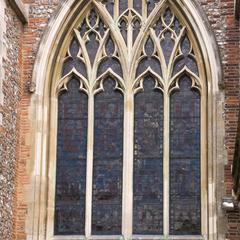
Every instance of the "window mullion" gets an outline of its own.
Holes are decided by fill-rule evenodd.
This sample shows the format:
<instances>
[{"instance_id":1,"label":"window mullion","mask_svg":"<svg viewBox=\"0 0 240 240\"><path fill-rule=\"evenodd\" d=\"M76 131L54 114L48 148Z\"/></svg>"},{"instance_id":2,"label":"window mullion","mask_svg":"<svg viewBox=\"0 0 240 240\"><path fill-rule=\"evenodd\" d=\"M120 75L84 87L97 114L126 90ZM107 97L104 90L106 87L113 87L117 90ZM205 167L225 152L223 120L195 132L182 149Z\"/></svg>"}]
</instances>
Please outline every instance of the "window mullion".
<instances>
[{"instance_id":1,"label":"window mullion","mask_svg":"<svg viewBox=\"0 0 240 240\"><path fill-rule=\"evenodd\" d=\"M114 5L114 20L116 20L119 16L119 0L115 0Z\"/></svg>"},{"instance_id":2,"label":"window mullion","mask_svg":"<svg viewBox=\"0 0 240 240\"><path fill-rule=\"evenodd\" d=\"M129 8L133 8L133 0L128 0L128 4Z\"/></svg>"},{"instance_id":3,"label":"window mullion","mask_svg":"<svg viewBox=\"0 0 240 240\"><path fill-rule=\"evenodd\" d=\"M124 108L125 112L124 113L124 138L123 173L123 205L122 209L123 213L122 228L122 232L125 238L129 238L132 234L133 204L133 158L134 152L133 154L134 145L133 147L134 135L134 99L133 92L130 90L125 93Z\"/></svg>"},{"instance_id":4,"label":"window mullion","mask_svg":"<svg viewBox=\"0 0 240 240\"><path fill-rule=\"evenodd\" d=\"M88 115L88 133L87 154L87 160L86 189L86 202L85 227L85 231L86 237L90 237L91 235L92 215L92 192L93 172L93 152L94 132L94 97L93 92L89 94Z\"/></svg>"},{"instance_id":5,"label":"window mullion","mask_svg":"<svg viewBox=\"0 0 240 240\"><path fill-rule=\"evenodd\" d=\"M164 122L163 129L164 127L163 151L163 213L164 235L169 235L169 185L170 178L169 175L169 152L170 132L170 112L169 99L169 95L167 91L165 91L164 94Z\"/></svg>"}]
</instances>

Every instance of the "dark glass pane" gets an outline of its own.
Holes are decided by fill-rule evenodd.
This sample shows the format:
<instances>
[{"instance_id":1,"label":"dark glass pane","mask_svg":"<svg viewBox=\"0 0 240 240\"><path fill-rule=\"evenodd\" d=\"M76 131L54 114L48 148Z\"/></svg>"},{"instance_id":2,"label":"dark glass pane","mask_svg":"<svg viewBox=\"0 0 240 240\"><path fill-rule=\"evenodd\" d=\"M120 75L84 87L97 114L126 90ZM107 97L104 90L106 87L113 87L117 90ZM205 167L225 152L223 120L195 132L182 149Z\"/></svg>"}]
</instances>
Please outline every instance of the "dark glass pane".
<instances>
[{"instance_id":1,"label":"dark glass pane","mask_svg":"<svg viewBox=\"0 0 240 240\"><path fill-rule=\"evenodd\" d=\"M113 16L114 10L114 0L103 0L103 3L110 14L112 16Z\"/></svg>"},{"instance_id":2,"label":"dark glass pane","mask_svg":"<svg viewBox=\"0 0 240 240\"><path fill-rule=\"evenodd\" d=\"M159 36L163 29L163 26L161 18L160 17L154 26L154 29L156 33L157 36Z\"/></svg>"},{"instance_id":3,"label":"dark glass pane","mask_svg":"<svg viewBox=\"0 0 240 240\"><path fill-rule=\"evenodd\" d=\"M120 16L127 8L128 10L128 0L119 0L119 10Z\"/></svg>"},{"instance_id":4,"label":"dark glass pane","mask_svg":"<svg viewBox=\"0 0 240 240\"><path fill-rule=\"evenodd\" d=\"M151 12L152 12L156 5L160 0L148 0L147 2L148 14L149 16Z\"/></svg>"},{"instance_id":5,"label":"dark glass pane","mask_svg":"<svg viewBox=\"0 0 240 240\"><path fill-rule=\"evenodd\" d=\"M199 73L197 63L195 59L193 57L189 56L190 57L187 57L186 61L186 65L191 71L197 75L199 75Z\"/></svg>"},{"instance_id":6,"label":"dark glass pane","mask_svg":"<svg viewBox=\"0 0 240 240\"><path fill-rule=\"evenodd\" d=\"M147 56L152 56L154 53L154 44L151 38L149 37L145 45L145 52Z\"/></svg>"},{"instance_id":7,"label":"dark glass pane","mask_svg":"<svg viewBox=\"0 0 240 240\"><path fill-rule=\"evenodd\" d=\"M62 73L62 77L66 76L69 73L75 68L77 71L85 77L87 78L87 73L85 64L82 61L78 56L80 50L80 46L78 41L76 37L75 36L72 40L72 41L69 48L69 53L70 55L67 54L67 57L63 64Z\"/></svg>"},{"instance_id":8,"label":"dark glass pane","mask_svg":"<svg viewBox=\"0 0 240 240\"><path fill-rule=\"evenodd\" d=\"M169 26L171 22L173 17L172 13L170 9L167 9L164 14L164 21L167 26Z\"/></svg>"},{"instance_id":9,"label":"dark glass pane","mask_svg":"<svg viewBox=\"0 0 240 240\"><path fill-rule=\"evenodd\" d=\"M97 34L94 32L92 32L88 35L89 39L89 40L86 45L89 57L92 64L94 63L95 57L97 53L99 47L99 43L97 39Z\"/></svg>"},{"instance_id":10,"label":"dark glass pane","mask_svg":"<svg viewBox=\"0 0 240 240\"><path fill-rule=\"evenodd\" d=\"M86 17L82 22L79 28L79 31L82 38L86 38L86 37L90 38L90 36L95 38L96 40L96 35L95 31L96 31L103 37L105 33L107 28L106 26L100 17L98 13L95 9L91 9L90 12L91 13L88 13ZM90 35L94 34L93 35L93 36Z\"/></svg>"},{"instance_id":11,"label":"dark glass pane","mask_svg":"<svg viewBox=\"0 0 240 240\"><path fill-rule=\"evenodd\" d=\"M92 9L88 17L88 20L91 27L94 28L97 24L98 15L94 9Z\"/></svg>"},{"instance_id":12,"label":"dark glass pane","mask_svg":"<svg viewBox=\"0 0 240 240\"><path fill-rule=\"evenodd\" d=\"M87 141L88 101L87 95L79 90L79 81L73 78L68 85L68 91L63 92L59 97L58 116L57 150L57 163L56 186L55 215L55 235L84 235L85 221L85 200L86 178L86 163Z\"/></svg>"},{"instance_id":13,"label":"dark glass pane","mask_svg":"<svg viewBox=\"0 0 240 240\"><path fill-rule=\"evenodd\" d=\"M120 30L126 44L127 44L127 34L128 30L127 32L128 26L128 24L125 19L121 19L120 24Z\"/></svg>"},{"instance_id":14,"label":"dark glass pane","mask_svg":"<svg viewBox=\"0 0 240 240\"><path fill-rule=\"evenodd\" d=\"M161 65L159 60L158 57L154 56L155 52L155 48L154 43L150 37L149 37L146 42L144 47L145 51L145 53L147 56L148 57L144 57L140 62L137 69L137 76L138 76L144 72L150 67L153 71L161 76L162 74Z\"/></svg>"},{"instance_id":15,"label":"dark glass pane","mask_svg":"<svg viewBox=\"0 0 240 240\"><path fill-rule=\"evenodd\" d=\"M93 180L93 197L92 220L92 235L117 235L121 234L122 210L122 170L123 164L122 165L123 154L123 95L119 91L115 89L116 82L109 78L104 81L104 91L95 96L94 139L94 157Z\"/></svg>"},{"instance_id":16,"label":"dark glass pane","mask_svg":"<svg viewBox=\"0 0 240 240\"><path fill-rule=\"evenodd\" d=\"M68 57L65 61L63 65L62 73L62 77L66 76L69 72L70 73L73 69L74 68L81 74L85 77L87 78L87 73L85 64L78 58L76 58Z\"/></svg>"},{"instance_id":17,"label":"dark glass pane","mask_svg":"<svg viewBox=\"0 0 240 240\"><path fill-rule=\"evenodd\" d=\"M136 19L133 23L133 44L137 38L141 28L141 23L139 19Z\"/></svg>"},{"instance_id":18,"label":"dark glass pane","mask_svg":"<svg viewBox=\"0 0 240 240\"><path fill-rule=\"evenodd\" d=\"M185 56L189 54L190 54L191 48L191 44L187 36L185 36L181 44L181 48L182 52Z\"/></svg>"},{"instance_id":19,"label":"dark glass pane","mask_svg":"<svg viewBox=\"0 0 240 240\"><path fill-rule=\"evenodd\" d=\"M80 60L79 59L75 59L74 62L74 68L81 74L86 78L87 78L87 72L86 68L85 63L84 63Z\"/></svg>"},{"instance_id":20,"label":"dark glass pane","mask_svg":"<svg viewBox=\"0 0 240 240\"><path fill-rule=\"evenodd\" d=\"M120 63L118 59L115 57L114 56L116 46L115 46L114 42L110 36L106 43L105 48L107 56L103 59L99 65L98 69L97 76L99 76L107 71L109 68L113 70L113 72L117 74L122 77L123 75L122 68Z\"/></svg>"},{"instance_id":21,"label":"dark glass pane","mask_svg":"<svg viewBox=\"0 0 240 240\"><path fill-rule=\"evenodd\" d=\"M103 21L100 19L99 21L98 28L97 29L102 38L104 37L105 33L107 28Z\"/></svg>"},{"instance_id":22,"label":"dark glass pane","mask_svg":"<svg viewBox=\"0 0 240 240\"><path fill-rule=\"evenodd\" d=\"M104 73L105 73L108 68L110 68L117 74L122 77L123 74L122 71L121 65L117 59L109 57L106 57L100 64L98 69L98 73L97 76L99 76Z\"/></svg>"},{"instance_id":23,"label":"dark glass pane","mask_svg":"<svg viewBox=\"0 0 240 240\"><path fill-rule=\"evenodd\" d=\"M108 56L112 56L114 53L115 49L115 45L111 37L110 37L107 42L106 45L105 49L106 47L106 53Z\"/></svg>"},{"instance_id":24,"label":"dark glass pane","mask_svg":"<svg viewBox=\"0 0 240 240\"><path fill-rule=\"evenodd\" d=\"M175 43L175 42L172 38L172 33L170 31L166 31L164 34L164 38L161 42L161 45L164 55L167 65L168 65L171 55L172 54Z\"/></svg>"},{"instance_id":25,"label":"dark glass pane","mask_svg":"<svg viewBox=\"0 0 240 240\"><path fill-rule=\"evenodd\" d=\"M182 28L182 27L178 19L176 17L173 23L173 27L172 27L177 35L179 35Z\"/></svg>"},{"instance_id":26,"label":"dark glass pane","mask_svg":"<svg viewBox=\"0 0 240 240\"><path fill-rule=\"evenodd\" d=\"M143 59L139 64L137 71L137 76L138 76L148 69L149 67L155 72L161 76L162 76L161 66L159 60L157 58L153 57L147 57Z\"/></svg>"},{"instance_id":27,"label":"dark glass pane","mask_svg":"<svg viewBox=\"0 0 240 240\"><path fill-rule=\"evenodd\" d=\"M173 72L173 76L179 72L186 66L189 70L193 72L194 74L199 75L199 73L197 63L193 56L194 54L191 48L191 43L188 37L189 36L185 36L181 42L181 49L182 55L176 59L176 60L174 63Z\"/></svg>"},{"instance_id":28,"label":"dark glass pane","mask_svg":"<svg viewBox=\"0 0 240 240\"><path fill-rule=\"evenodd\" d=\"M70 48L70 53L73 58L76 57L77 57L77 56L79 52L80 47L77 39L74 37L71 43Z\"/></svg>"},{"instance_id":29,"label":"dark glass pane","mask_svg":"<svg viewBox=\"0 0 240 240\"><path fill-rule=\"evenodd\" d=\"M135 10L141 15L142 15L142 0L133 0L133 5Z\"/></svg>"},{"instance_id":30,"label":"dark glass pane","mask_svg":"<svg viewBox=\"0 0 240 240\"><path fill-rule=\"evenodd\" d=\"M62 73L62 77L63 77L72 71L72 70L74 66L74 61L72 57L68 57L64 62L63 64Z\"/></svg>"},{"instance_id":31,"label":"dark glass pane","mask_svg":"<svg viewBox=\"0 0 240 240\"><path fill-rule=\"evenodd\" d=\"M174 64L173 71L173 76L178 73L184 68L185 64L186 63L185 58L184 56L181 56L177 58Z\"/></svg>"},{"instance_id":32,"label":"dark glass pane","mask_svg":"<svg viewBox=\"0 0 240 240\"><path fill-rule=\"evenodd\" d=\"M144 82L144 91L135 95L135 120L134 157L134 188L133 192L134 196L133 225L133 234L162 234L163 230L163 96L161 90L154 89L155 81L151 77L147 77Z\"/></svg>"},{"instance_id":33,"label":"dark glass pane","mask_svg":"<svg viewBox=\"0 0 240 240\"><path fill-rule=\"evenodd\" d=\"M178 58L177 59L174 64L173 72L173 76L178 73L186 66L187 66L189 70L193 72L194 74L199 75L198 67L196 61L193 57L189 56L182 56Z\"/></svg>"},{"instance_id":34,"label":"dark glass pane","mask_svg":"<svg viewBox=\"0 0 240 240\"><path fill-rule=\"evenodd\" d=\"M82 38L83 38L86 33L89 29L89 27L86 21L86 19L84 19L84 20L79 28L80 34Z\"/></svg>"},{"instance_id":35,"label":"dark glass pane","mask_svg":"<svg viewBox=\"0 0 240 240\"><path fill-rule=\"evenodd\" d=\"M189 77L185 76L180 81L180 90L176 91L172 93L170 102L171 106L170 127L171 125L170 136L170 233L173 235L201 235L201 190L200 186L201 182L200 169L200 95L198 91L191 88L192 83Z\"/></svg>"}]
</instances>

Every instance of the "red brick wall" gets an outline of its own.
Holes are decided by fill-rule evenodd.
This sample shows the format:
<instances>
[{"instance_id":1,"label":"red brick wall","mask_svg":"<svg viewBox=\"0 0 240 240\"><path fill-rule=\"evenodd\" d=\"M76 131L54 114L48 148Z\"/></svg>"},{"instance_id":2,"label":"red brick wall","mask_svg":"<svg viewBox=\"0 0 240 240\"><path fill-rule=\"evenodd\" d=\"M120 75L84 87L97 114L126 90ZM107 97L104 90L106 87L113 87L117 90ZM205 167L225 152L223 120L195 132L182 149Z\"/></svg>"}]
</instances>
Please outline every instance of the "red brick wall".
<instances>
[{"instance_id":1,"label":"red brick wall","mask_svg":"<svg viewBox=\"0 0 240 240\"><path fill-rule=\"evenodd\" d=\"M21 41L22 25L13 10L7 5L5 10L6 30L4 38L4 43L6 47L6 55L3 59L3 67L5 72L5 76L3 80L3 90L4 97L3 106L0 105L0 110L3 114L3 119L2 126L0 126L0 240L8 240L12 239L13 233L13 211L14 199L16 199L15 185L16 176L18 148L19 144L18 140L19 134L19 107L21 88L20 84L21 76Z\"/></svg>"},{"instance_id":2,"label":"red brick wall","mask_svg":"<svg viewBox=\"0 0 240 240\"><path fill-rule=\"evenodd\" d=\"M24 198L26 189L24 188L29 182L27 174L27 164L30 159L30 151L31 147L27 141L28 135L30 133L29 116L30 94L28 90L28 82L30 82L32 78L32 73L35 59L40 41L48 21L51 16L58 5L62 1L56 0L26 0L22 2L29 4L29 20L28 24L24 27L22 50L22 79L21 84L22 88L22 92L20 110L21 108L20 115L21 120L20 123L21 134L20 137L20 150L18 162L17 194L17 202L15 210L14 235L14 239L22 240L26 240L25 225L26 218L27 212L27 207L26 202Z\"/></svg>"},{"instance_id":3,"label":"red brick wall","mask_svg":"<svg viewBox=\"0 0 240 240\"><path fill-rule=\"evenodd\" d=\"M224 107L225 111L224 114L225 118L225 129L226 133L225 142L228 158L228 162L225 166L225 175L224 179L225 189L225 195L231 197L232 195L232 185L233 185L231 172L231 168L233 161L234 150L237 130L239 106L240 100L240 28L239 21L236 20L234 16L234 1L228 0L217 1L211 0L202 0L202 5L208 15L210 23L215 33L219 48L220 48L225 87L225 103ZM226 219L228 223L226 237L231 240L240 240L240 211L238 210L227 212Z\"/></svg>"},{"instance_id":4,"label":"red brick wall","mask_svg":"<svg viewBox=\"0 0 240 240\"><path fill-rule=\"evenodd\" d=\"M224 0L221 7L222 11L222 15L224 19L226 25L225 30L225 40L222 53L223 57L223 69L225 80L225 112L226 144L228 155L228 163L225 167L225 181L226 195L231 196L232 192L232 185L231 166L233 162L233 158L235 145L235 141L237 130L238 118L238 114L240 99L240 87L239 83L240 77L239 75L240 71L240 45L239 22L234 19L234 1L230 1ZM234 240L240 240L240 211L236 211L227 212L228 230L226 234L229 239Z\"/></svg>"},{"instance_id":5,"label":"red brick wall","mask_svg":"<svg viewBox=\"0 0 240 240\"><path fill-rule=\"evenodd\" d=\"M239 64L240 60L239 47L239 22L234 19L234 9L233 0L198 0L208 17L211 25L215 33L218 44L221 51L223 72L224 72L225 92L226 92L225 107L226 139L226 146L228 154L228 163L225 167L225 181L226 195L231 196L232 183L231 174L231 166L233 158L235 138L237 127L237 120L239 105ZM21 116L20 127L20 142L19 155L17 167L17 183L15 217L15 227L14 229L15 239L26 239L25 232L25 224L27 209L26 203L24 199L24 188L28 183L29 180L26 173L26 169L27 163L30 159L30 145L26 140L30 130L28 109L30 102L30 95L27 89L27 82L31 80L33 66L40 40L49 18L60 3L60 0L25 0L30 6L29 24L24 29L22 49L22 73L21 87L22 91L20 108L18 110ZM240 239L240 220L239 211L227 212L228 228L226 235L230 240ZM4 240L9 240L12 238L5 238ZM16 161L12 163L16 166ZM8 88L4 91L10 91Z\"/></svg>"}]
</instances>

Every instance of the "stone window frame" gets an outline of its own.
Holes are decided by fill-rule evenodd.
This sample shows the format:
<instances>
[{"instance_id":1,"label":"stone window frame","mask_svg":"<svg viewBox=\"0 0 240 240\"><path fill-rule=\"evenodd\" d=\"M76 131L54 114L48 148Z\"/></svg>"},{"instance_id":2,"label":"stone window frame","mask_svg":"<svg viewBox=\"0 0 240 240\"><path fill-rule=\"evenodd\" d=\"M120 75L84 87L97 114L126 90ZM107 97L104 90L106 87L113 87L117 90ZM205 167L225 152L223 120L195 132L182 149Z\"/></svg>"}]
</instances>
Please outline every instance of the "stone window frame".
<instances>
[{"instance_id":1,"label":"stone window frame","mask_svg":"<svg viewBox=\"0 0 240 240\"><path fill-rule=\"evenodd\" d=\"M119 79L111 70L106 72L98 78L91 74L92 78L87 81L74 70L69 74L62 78L61 75L63 60L66 58L59 58L59 63L56 67L53 77L51 96L54 101L51 106L50 145L50 157L49 168L53 172L49 184L49 195L52 200L49 204L48 227L49 238L56 240L65 238L52 235L54 214L52 210L55 209L55 182L57 147L56 139L57 131L57 108L59 92L64 89L73 75L78 77L81 82L81 89L88 93L89 114L88 127L87 168L86 199L86 216L85 225L87 238L99 239L99 237L91 235L92 198L93 164L93 156L94 122L93 115L95 93L99 91L96 86L101 86L103 80L108 74L117 81L124 94L124 107L125 111L124 130L123 177L122 220L122 233L124 237L128 238L132 237L133 210L132 205L133 199L130 193L133 192L133 176L132 178L133 166L134 116L134 95L141 90L141 83L138 87L141 78L134 79L139 53L142 49L142 45L136 49L127 49L114 30L117 26L118 22L109 22L107 13L104 6L95 1L94 6L98 12L110 27L111 34L115 37L114 40L119 49L119 60L122 64L124 75L124 79ZM202 236L182 236L186 239L206 239L207 231L207 208L205 203L207 202L206 168L206 107L207 103L206 98L206 80L204 67L202 64L202 56L193 33L189 25L174 4L161 1L156 7L154 15L145 19L146 31L142 31L142 39L148 38L149 31L148 28L154 20L159 18L159 14L164 12L169 7L175 14L179 20L186 28L196 56L197 62L199 65L199 78L186 71L194 82L194 86L200 90L201 98L201 169L201 183L202 195L201 193ZM168 173L170 168L169 163L170 159L169 152L169 137L164 137L163 150L164 154L163 159L164 190L163 197L163 204L164 214L163 219L164 227L164 237L169 235L169 215L170 211L169 206L169 197L170 177ZM169 83L163 81L170 78L170 70L166 65L162 71L166 76L164 80L159 80L163 86L164 104L164 136L170 136L170 103L170 94L173 89L178 88L178 84L169 90L166 89ZM62 45L63 46L59 53L60 57L66 55L69 46L73 36L77 37L80 43L83 41L77 31L71 29L78 29L83 16L90 10L91 3L87 4L71 27ZM87 70L92 69L93 74L97 72L97 64L91 68L90 61L85 58ZM139 235L143 240L156 237L161 239L163 236L149 236ZM131 59L129 55L122 56L129 50L135 56ZM112 236L111 239L118 239L122 236ZM149 72L146 70L142 75L143 77ZM129 60L129 66L123 65ZM105 238L110 236L100 236L100 239ZM181 237L175 235L176 239L181 239ZM65 236L66 239L72 236ZM83 57L85 51L83 48ZM131 89L134 84L135 88ZM161 61L163 66L163 58ZM134 69L129 72L132 67ZM162 79L159 75L158 79ZM87 86L85 90L84 86Z\"/></svg>"},{"instance_id":2,"label":"stone window frame","mask_svg":"<svg viewBox=\"0 0 240 240\"><path fill-rule=\"evenodd\" d=\"M67 239L63 237L53 237L52 229L53 229L54 195L55 197L54 184L55 178L54 161L56 154L54 147L49 147L49 143L56 144L56 131L54 134L54 129L56 129L57 103L56 95L52 91L54 90L52 79L59 79L55 77L60 75L60 68L51 69L52 64L59 63L64 56L58 45L65 46L61 49L67 48L70 37L66 42L66 33L82 18L76 18L79 10L83 8L85 1L76 2L72 0L68 0L63 5L57 16L56 14L54 21L50 23L49 32L43 40L43 44L40 47L38 57L35 66L33 80L31 87L36 83L36 91L33 97L33 113L37 121L33 121L35 139L33 146L32 156L35 160L30 169L33 185L29 185L29 190L32 189L35 194L29 194L29 213L29 219L27 223L27 234L35 239ZM216 124L216 120L221 114L221 107L214 105L217 104L214 94L220 90L218 85L221 81L221 73L219 72L220 60L216 45L208 46L204 37L204 33L207 39L213 40L201 18L203 13L199 14L195 4L190 1L185 1L177 0L173 7L180 16L184 16L182 20L188 19L187 25L194 29L197 37L200 48L199 56L202 56L202 67L200 68L207 81L208 87L203 100L202 107L206 105L208 99L208 110L209 114L203 113L203 121L205 140L208 135L208 147L205 148L204 159L202 162L207 164L203 166L206 177L202 181L205 187L202 196L206 199L202 205L205 213L204 223L203 237L192 237L187 239L217 239L217 227L216 216L217 212L214 204L217 200L215 195L216 187L213 183L217 169L214 166L216 160L212 157L217 156L214 147L222 147L223 143L214 138ZM48 48L48 52L47 57L41 58L46 47ZM170 237L173 239L186 239L187 236L181 237ZM98 237L97 239L115 239L117 238L105 237ZM83 239L78 236L66 238L69 239ZM93 0L92 2L97 5L98 1ZM87 239L96 239L95 237L90 237ZM50 43L52 48L46 46ZM185 14L180 10L185 9ZM207 176L207 170L211 169ZM123 234L128 237L129 233ZM188 22L192 22L190 26ZM50 129L51 133L47 133ZM211 66L209 62L211 59ZM123 229L125 224L123 222Z\"/></svg>"}]
</instances>

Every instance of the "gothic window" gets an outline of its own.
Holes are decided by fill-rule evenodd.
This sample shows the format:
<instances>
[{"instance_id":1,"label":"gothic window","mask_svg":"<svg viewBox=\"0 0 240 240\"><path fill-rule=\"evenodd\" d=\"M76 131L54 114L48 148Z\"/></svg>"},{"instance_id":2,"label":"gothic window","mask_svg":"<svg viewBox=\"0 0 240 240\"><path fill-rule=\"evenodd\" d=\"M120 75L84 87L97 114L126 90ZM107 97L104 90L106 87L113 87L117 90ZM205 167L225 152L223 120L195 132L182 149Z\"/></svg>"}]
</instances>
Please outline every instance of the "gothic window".
<instances>
[{"instance_id":1,"label":"gothic window","mask_svg":"<svg viewBox=\"0 0 240 240\"><path fill-rule=\"evenodd\" d=\"M86 94L79 89L79 81L73 77L69 82L66 90L59 94L58 122L57 170L56 193L55 218L55 235L68 234L84 234L85 203L86 185L86 157L87 143L88 111L88 98Z\"/></svg>"},{"instance_id":2,"label":"gothic window","mask_svg":"<svg viewBox=\"0 0 240 240\"><path fill-rule=\"evenodd\" d=\"M135 239L152 239L152 237L172 236L176 239L205 239L206 229L206 219L205 198L202 189L203 175L203 134L205 130L202 123L205 112L203 104L205 79L200 51L192 29L173 1L157 0L142 1L134 0L110 0L94 1L88 2L64 43L62 48L61 69L55 85L58 106L56 138L56 177L55 181L53 239L68 239L76 235L76 239L117 239L121 237Z\"/></svg>"},{"instance_id":3,"label":"gothic window","mask_svg":"<svg viewBox=\"0 0 240 240\"><path fill-rule=\"evenodd\" d=\"M121 92L115 88L116 83L112 78L107 78L104 82L102 91L95 96L94 119L94 147L93 174L93 178L92 225L92 233L98 235L106 234L107 235L121 235L122 207L122 175L123 143L123 96Z\"/></svg>"}]
</instances>

